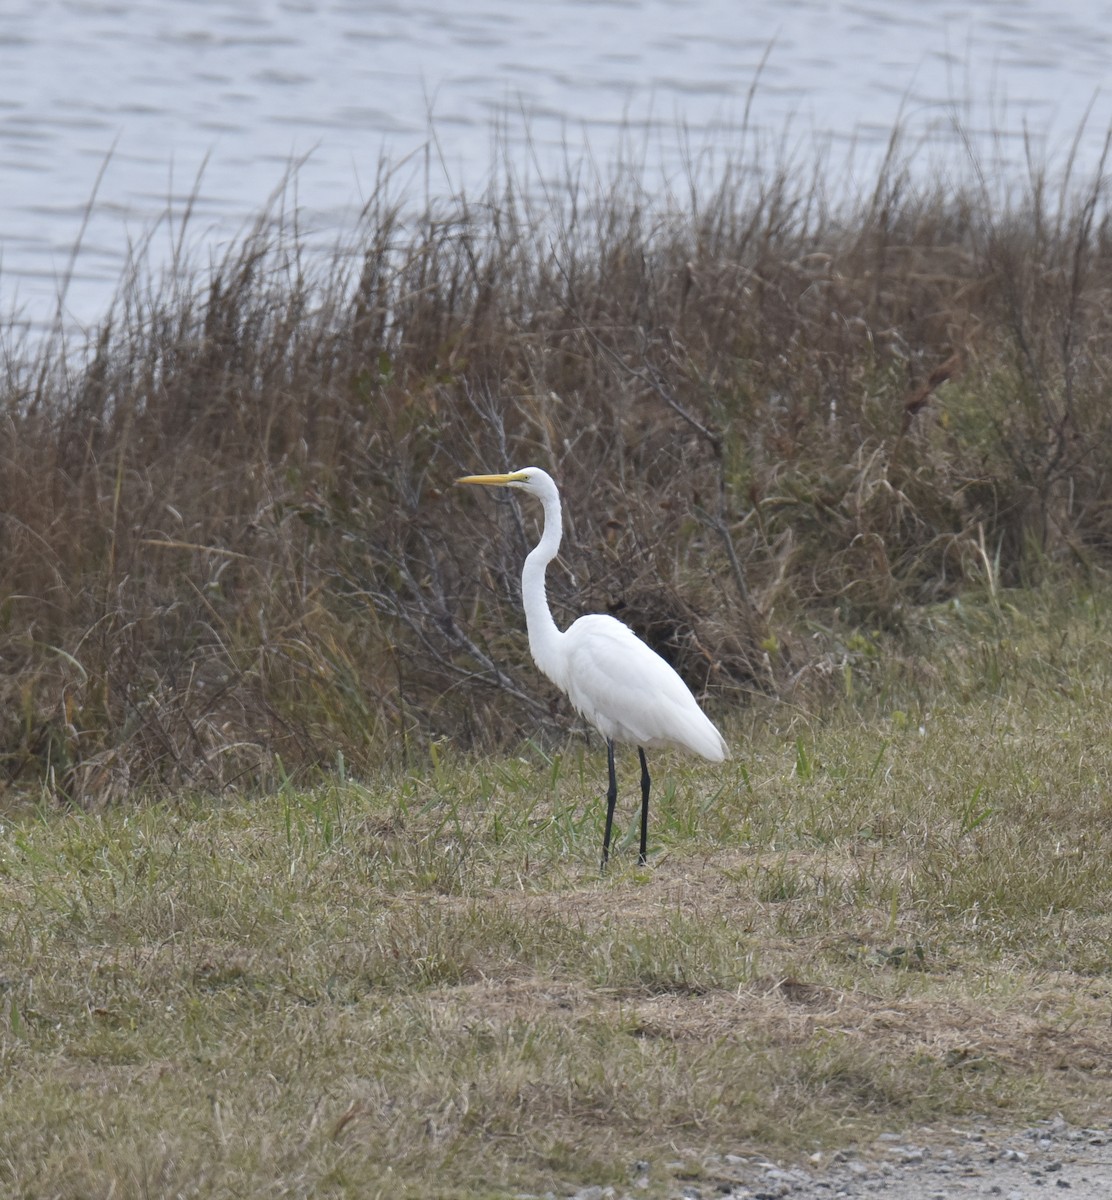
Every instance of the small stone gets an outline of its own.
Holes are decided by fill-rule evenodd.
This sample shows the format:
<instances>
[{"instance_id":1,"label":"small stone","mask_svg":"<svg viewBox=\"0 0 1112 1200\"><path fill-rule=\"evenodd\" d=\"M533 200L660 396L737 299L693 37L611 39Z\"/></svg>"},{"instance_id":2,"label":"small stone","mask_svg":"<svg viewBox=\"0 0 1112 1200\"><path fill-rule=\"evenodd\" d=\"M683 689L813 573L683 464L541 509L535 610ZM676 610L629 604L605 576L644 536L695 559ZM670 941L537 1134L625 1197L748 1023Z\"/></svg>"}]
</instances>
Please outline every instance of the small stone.
<instances>
[{"instance_id":1,"label":"small stone","mask_svg":"<svg viewBox=\"0 0 1112 1200\"><path fill-rule=\"evenodd\" d=\"M1045 1170L1048 1172L1055 1172L1061 1170L1063 1165L1060 1160L1055 1160L1045 1166Z\"/></svg>"},{"instance_id":2,"label":"small stone","mask_svg":"<svg viewBox=\"0 0 1112 1200\"><path fill-rule=\"evenodd\" d=\"M1066 1179L1062 1177L1058 1177L1055 1182L1056 1187L1066 1189L1072 1188L1070 1182Z\"/></svg>"}]
</instances>

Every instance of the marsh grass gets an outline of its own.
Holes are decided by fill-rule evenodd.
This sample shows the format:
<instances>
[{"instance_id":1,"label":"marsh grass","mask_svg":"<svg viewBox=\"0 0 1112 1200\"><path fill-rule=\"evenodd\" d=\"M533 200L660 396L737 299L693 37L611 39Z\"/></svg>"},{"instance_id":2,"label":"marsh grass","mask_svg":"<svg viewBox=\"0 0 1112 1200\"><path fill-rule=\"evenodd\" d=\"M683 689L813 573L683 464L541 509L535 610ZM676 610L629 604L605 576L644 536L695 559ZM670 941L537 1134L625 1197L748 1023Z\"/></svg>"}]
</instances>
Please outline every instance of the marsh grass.
<instances>
[{"instance_id":1,"label":"marsh grass","mask_svg":"<svg viewBox=\"0 0 1112 1200\"><path fill-rule=\"evenodd\" d=\"M817 715L849 688L867 698L872 677L923 606L1061 577L1104 578L1112 535L1108 471L1109 247L1104 176L1056 181L1038 173L1000 197L971 163L945 191L919 182L898 134L873 186L833 207L817 173L787 166L757 174L738 162L669 196L647 196L637 165L619 165L609 179L570 170L565 187L527 195L507 167L483 195L412 206L384 169L356 231L330 254L310 245L287 193L215 263L198 268L184 250L162 276L137 257L110 312L84 343L57 331L41 345L8 330L0 365L0 662L0 765L12 799L39 790L88 808L183 787L209 791L312 779L344 762L358 775L424 758L438 738L480 750L559 742L571 715L529 664L517 599L519 569L538 515L515 501L459 495L448 486L458 473L538 462L557 475L569 504L566 544L549 586L560 621L586 610L616 612L666 655L717 713L769 695Z\"/></svg>"},{"instance_id":2,"label":"marsh grass","mask_svg":"<svg viewBox=\"0 0 1112 1200\"><path fill-rule=\"evenodd\" d=\"M880 1130L979 1121L1025 1124L1056 1112L1093 1120L1106 1102L1112 1058L1107 957L1112 933L1107 709L1110 626L1107 599L1082 593L1001 593L939 608L921 619L934 648L932 677L897 673L866 707L846 700L821 718L771 700L750 709L724 768L659 758L649 866L639 869L628 837L600 879L602 748L524 748L516 757L441 753L416 766L217 803L204 796L90 812L33 811L5 824L1 842L0 1181L18 1195L491 1196L630 1182L633 1163L647 1161L650 1197L722 1171L722 1153L798 1156L870 1142ZM625 764L622 818L632 824L636 773Z\"/></svg>"}]
</instances>

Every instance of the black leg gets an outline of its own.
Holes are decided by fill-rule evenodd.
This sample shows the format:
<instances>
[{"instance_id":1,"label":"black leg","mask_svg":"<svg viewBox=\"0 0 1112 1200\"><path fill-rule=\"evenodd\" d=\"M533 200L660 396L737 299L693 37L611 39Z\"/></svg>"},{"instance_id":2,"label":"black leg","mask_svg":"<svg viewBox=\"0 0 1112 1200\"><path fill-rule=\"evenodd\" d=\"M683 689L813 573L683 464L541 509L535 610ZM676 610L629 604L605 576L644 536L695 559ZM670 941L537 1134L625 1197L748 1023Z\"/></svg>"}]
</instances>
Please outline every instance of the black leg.
<instances>
[{"instance_id":1,"label":"black leg","mask_svg":"<svg viewBox=\"0 0 1112 1200\"><path fill-rule=\"evenodd\" d=\"M614 756L614 744L612 740L607 739L609 781L607 795L607 810L602 858L600 870L605 871L608 861L613 819L614 815L617 795L617 786Z\"/></svg>"},{"instance_id":2,"label":"black leg","mask_svg":"<svg viewBox=\"0 0 1112 1200\"><path fill-rule=\"evenodd\" d=\"M651 782L645 754L643 748L638 747L641 767L641 788L642 794L641 831L639 861L639 865L645 865L647 861L647 838L649 803L650 787Z\"/></svg>"}]
</instances>

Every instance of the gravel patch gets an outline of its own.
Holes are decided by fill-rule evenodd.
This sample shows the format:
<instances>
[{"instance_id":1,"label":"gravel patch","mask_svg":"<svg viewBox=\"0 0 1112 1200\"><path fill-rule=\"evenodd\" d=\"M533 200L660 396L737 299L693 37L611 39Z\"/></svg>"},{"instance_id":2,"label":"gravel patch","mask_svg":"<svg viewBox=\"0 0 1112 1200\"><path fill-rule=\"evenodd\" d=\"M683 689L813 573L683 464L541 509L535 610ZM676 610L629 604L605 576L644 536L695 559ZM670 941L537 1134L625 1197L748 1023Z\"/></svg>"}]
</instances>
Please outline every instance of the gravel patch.
<instances>
[{"instance_id":1,"label":"gravel patch","mask_svg":"<svg viewBox=\"0 0 1112 1200\"><path fill-rule=\"evenodd\" d=\"M643 1161L631 1165L631 1183L623 1189L588 1187L574 1193L573 1200L637 1200L651 1190L658 1196L661 1173L672 1176L668 1200L852 1200L881 1197L885 1200L953 1200L970 1197L1028 1200L1061 1196L1070 1200L1112 1200L1112 1134L1108 1130L1074 1127L1059 1117L1023 1130L1005 1132L986 1126L945 1130L921 1129L914 1135L884 1133L870 1146L814 1155L803 1165L785 1165L743 1152L709 1155L697 1166L691 1159L654 1165Z\"/></svg>"}]
</instances>

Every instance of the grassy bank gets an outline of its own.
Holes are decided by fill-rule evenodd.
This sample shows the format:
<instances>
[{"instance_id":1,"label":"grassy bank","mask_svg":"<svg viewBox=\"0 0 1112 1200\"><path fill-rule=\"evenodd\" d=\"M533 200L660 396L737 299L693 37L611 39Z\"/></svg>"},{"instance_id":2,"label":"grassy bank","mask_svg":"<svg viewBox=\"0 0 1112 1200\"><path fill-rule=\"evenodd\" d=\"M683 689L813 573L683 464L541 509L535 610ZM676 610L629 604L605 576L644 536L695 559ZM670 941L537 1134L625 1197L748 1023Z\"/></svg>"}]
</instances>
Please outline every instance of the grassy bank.
<instances>
[{"instance_id":1,"label":"grassy bank","mask_svg":"<svg viewBox=\"0 0 1112 1200\"><path fill-rule=\"evenodd\" d=\"M617 612L671 659L719 717L774 696L817 716L852 676L867 688L878 632L888 654L905 655L909 613L976 588L1105 577L1112 534L1108 464L1109 242L1101 176L1057 189L1036 175L1007 198L990 195L972 169L944 187L914 182L897 142L872 190L831 210L816 175L727 169L718 186L663 200L642 194L635 169L536 200L499 178L484 197L447 201L417 216L382 181L357 232L332 257L309 251L292 220L268 218L213 266L152 279L137 268L90 342L5 340L0 392L0 525L4 565L0 610L0 770L10 803L43 793L88 807L175 789L265 786L345 765L357 775L422 759L436 738L481 750L561 737L570 717L529 664L516 597L519 562L535 531L535 512L454 492L456 474L539 463L565 487L571 526L549 589L561 622L585 609Z\"/></svg>"},{"instance_id":2,"label":"grassy bank","mask_svg":"<svg viewBox=\"0 0 1112 1200\"><path fill-rule=\"evenodd\" d=\"M526 748L511 756L467 756L445 746L421 767L303 790L288 784L253 802L201 800L29 816L4 826L0 849L2 967L0 1173L5 1191L26 1196L491 1196L630 1182L648 1163L646 1196L673 1195L684 1182L711 1188L729 1172L718 1155L761 1152L795 1161L813 1152L868 1145L880 1130L986 1122L1017 1125L1060 1112L1077 1121L1105 1119L1112 1048L1109 977L1112 760L1107 751L1111 611L1106 597L1009 595L939 608L929 616L930 670L915 686L868 707L842 701L817 722L795 707L761 700L732 729L736 757L722 769L660 759L649 868L636 869L635 770L624 763L621 840L609 877L599 879L601 747Z\"/></svg>"},{"instance_id":3,"label":"grassy bank","mask_svg":"<svg viewBox=\"0 0 1112 1200\"><path fill-rule=\"evenodd\" d=\"M968 1120L1098 1119L1109 1090L1110 598L1109 230L1102 182L1054 190L1037 175L1005 199L969 184L916 185L895 152L869 194L832 211L816 181L788 172L662 201L642 195L636 175L531 201L506 181L416 217L381 184L351 242L324 259L309 253L294 224L266 220L213 267L153 281L136 271L88 345L5 339L0 394L0 1182L20 1196L483 1196L625 1182L645 1162L649 1197L717 1176L727 1153L799 1155L868 1142L880 1130ZM585 610L619 614L677 666L724 730L735 756L722 768L658 760L648 868L633 866L634 772L623 762L622 833L609 876L598 877L603 757L528 660L517 579L539 515L525 503L452 489L455 475L535 463L552 471L566 491L567 537L548 590L560 624Z\"/></svg>"}]
</instances>

